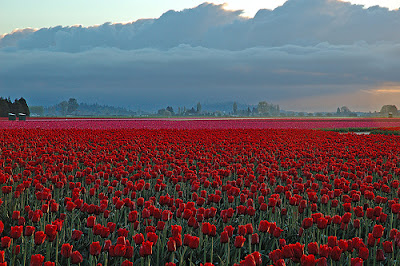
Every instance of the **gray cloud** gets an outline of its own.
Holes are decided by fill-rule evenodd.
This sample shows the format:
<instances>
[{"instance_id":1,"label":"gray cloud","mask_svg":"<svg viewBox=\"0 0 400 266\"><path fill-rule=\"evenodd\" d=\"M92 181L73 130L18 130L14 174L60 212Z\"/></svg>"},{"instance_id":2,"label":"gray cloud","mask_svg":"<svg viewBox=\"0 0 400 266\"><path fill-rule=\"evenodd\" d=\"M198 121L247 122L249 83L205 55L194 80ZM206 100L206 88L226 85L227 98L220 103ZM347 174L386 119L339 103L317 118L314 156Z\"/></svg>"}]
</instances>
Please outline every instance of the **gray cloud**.
<instances>
[{"instance_id":1,"label":"gray cloud","mask_svg":"<svg viewBox=\"0 0 400 266\"><path fill-rule=\"evenodd\" d=\"M400 64L398 57L400 46L384 43L373 45L362 43L340 46L325 44L312 47L304 47L291 45L280 47L259 47L236 51L221 50L183 45L164 51L156 49L142 49L127 51L114 48L98 48L79 53L72 53L40 51L27 51L15 53L0 52L1 65L8 67L0 69L0 87L5 88L17 95L28 95L32 101L38 102L44 99L51 101L73 96L83 100L96 100L107 99L107 103L146 107L144 103L159 105L188 103L209 100L219 101L240 99L246 102L256 102L260 99L269 99L277 102L304 96L313 96L337 93L352 93L362 89L369 89L387 81L400 82L398 71Z\"/></svg>"},{"instance_id":2,"label":"gray cloud","mask_svg":"<svg viewBox=\"0 0 400 266\"><path fill-rule=\"evenodd\" d=\"M290 0L276 10L260 10L252 20L240 17L241 11L226 11L220 5L206 4L179 12L170 11L157 19L141 20L126 24L107 24L91 27L59 27L20 31L4 36L0 41L0 95L16 97L24 96L35 105L62 100L68 97L75 97L83 101L138 107L190 104L199 101L223 101L236 100L249 103L265 100L277 102L289 102L300 97L305 98L352 94L367 90L373 90L387 82L400 83L398 72L400 68L400 35L392 33L400 26L400 12L377 7L365 9L360 6L332 0ZM357 107L368 108L367 104L354 103Z\"/></svg>"}]
</instances>

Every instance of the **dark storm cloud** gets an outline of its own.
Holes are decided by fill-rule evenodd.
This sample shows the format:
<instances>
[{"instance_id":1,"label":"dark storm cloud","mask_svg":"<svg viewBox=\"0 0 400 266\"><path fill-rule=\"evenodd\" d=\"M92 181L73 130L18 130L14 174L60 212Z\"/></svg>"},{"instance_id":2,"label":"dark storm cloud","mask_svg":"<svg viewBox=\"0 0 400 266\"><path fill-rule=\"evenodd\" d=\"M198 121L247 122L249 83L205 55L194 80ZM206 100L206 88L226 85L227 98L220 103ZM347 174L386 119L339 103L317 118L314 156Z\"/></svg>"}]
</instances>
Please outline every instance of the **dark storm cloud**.
<instances>
[{"instance_id":1,"label":"dark storm cloud","mask_svg":"<svg viewBox=\"0 0 400 266\"><path fill-rule=\"evenodd\" d=\"M376 7L364 9L360 6L331 0L289 0L285 5L274 10L260 10L253 19L243 19L238 11L225 11L222 6L206 4L179 12L169 11L158 19L141 20L127 24L108 24L92 27L59 27L13 33L2 38L0 44L0 95L25 95L34 102L54 101L72 96L84 100L131 106L150 104L156 105L175 104L198 101L242 100L248 102L256 102L261 99L277 101L309 96L351 93L364 89L369 89L385 82L400 82L397 71L400 67L400 36L392 30L400 27L400 12Z\"/></svg>"}]
</instances>

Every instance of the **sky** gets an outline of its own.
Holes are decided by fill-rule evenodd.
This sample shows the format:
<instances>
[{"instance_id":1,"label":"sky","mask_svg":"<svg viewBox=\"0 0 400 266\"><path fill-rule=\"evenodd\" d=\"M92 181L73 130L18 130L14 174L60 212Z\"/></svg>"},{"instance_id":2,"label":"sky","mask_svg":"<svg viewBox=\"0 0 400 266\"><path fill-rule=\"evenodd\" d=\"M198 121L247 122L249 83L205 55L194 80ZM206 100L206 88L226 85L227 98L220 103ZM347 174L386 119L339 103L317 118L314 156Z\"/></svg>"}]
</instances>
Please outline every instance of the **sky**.
<instances>
[{"instance_id":1,"label":"sky","mask_svg":"<svg viewBox=\"0 0 400 266\"><path fill-rule=\"evenodd\" d=\"M338 106L348 105L351 110L366 111L379 110L383 104L397 104L400 108L400 78L397 71L400 67L400 37L396 32L400 25L399 2L393 0L344 2L335 0L213 1L208 3L192 0L165 1L101 0L69 1L47 0L36 1L26 0L0 0L0 33L5 33L0 39L0 96L15 98L23 96L30 105L47 105L73 97L82 102L95 102L132 108L160 108L169 105L180 106L194 104L198 101L207 102L237 101L246 104L254 104L263 100L281 105L282 109L304 111L335 111Z\"/></svg>"}]
</instances>

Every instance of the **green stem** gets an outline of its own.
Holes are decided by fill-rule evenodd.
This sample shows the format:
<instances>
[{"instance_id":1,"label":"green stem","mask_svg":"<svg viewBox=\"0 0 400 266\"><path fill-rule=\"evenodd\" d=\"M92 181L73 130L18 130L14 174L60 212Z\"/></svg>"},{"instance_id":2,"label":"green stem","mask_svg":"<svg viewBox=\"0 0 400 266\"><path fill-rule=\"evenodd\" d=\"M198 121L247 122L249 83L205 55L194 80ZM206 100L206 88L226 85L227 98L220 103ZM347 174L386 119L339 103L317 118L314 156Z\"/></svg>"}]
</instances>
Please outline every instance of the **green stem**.
<instances>
[{"instance_id":1,"label":"green stem","mask_svg":"<svg viewBox=\"0 0 400 266\"><path fill-rule=\"evenodd\" d=\"M226 243L227 247L227 257L226 261L227 261L226 265L229 265L230 255L230 249L229 240L227 244Z\"/></svg>"},{"instance_id":2,"label":"green stem","mask_svg":"<svg viewBox=\"0 0 400 266\"><path fill-rule=\"evenodd\" d=\"M211 261L209 262L213 263L213 237L211 237Z\"/></svg>"},{"instance_id":3,"label":"green stem","mask_svg":"<svg viewBox=\"0 0 400 266\"><path fill-rule=\"evenodd\" d=\"M59 238L59 234L57 231L56 240L56 245L55 260L55 265L58 265L58 252L59 254L58 250Z\"/></svg>"},{"instance_id":4,"label":"green stem","mask_svg":"<svg viewBox=\"0 0 400 266\"><path fill-rule=\"evenodd\" d=\"M253 253L250 251L252 250L251 245L251 234L249 234L248 237L249 253Z\"/></svg>"},{"instance_id":5,"label":"green stem","mask_svg":"<svg viewBox=\"0 0 400 266\"><path fill-rule=\"evenodd\" d=\"M206 257L207 253L206 248L206 244L207 240L206 242L207 235L204 235L204 244L203 242L204 246L203 244L204 248L203 253L204 260L203 258L203 263L206 263Z\"/></svg>"},{"instance_id":6,"label":"green stem","mask_svg":"<svg viewBox=\"0 0 400 266\"><path fill-rule=\"evenodd\" d=\"M50 250L51 244L51 242L47 241L47 245L46 256L46 261L50 261L51 249Z\"/></svg>"}]
</instances>

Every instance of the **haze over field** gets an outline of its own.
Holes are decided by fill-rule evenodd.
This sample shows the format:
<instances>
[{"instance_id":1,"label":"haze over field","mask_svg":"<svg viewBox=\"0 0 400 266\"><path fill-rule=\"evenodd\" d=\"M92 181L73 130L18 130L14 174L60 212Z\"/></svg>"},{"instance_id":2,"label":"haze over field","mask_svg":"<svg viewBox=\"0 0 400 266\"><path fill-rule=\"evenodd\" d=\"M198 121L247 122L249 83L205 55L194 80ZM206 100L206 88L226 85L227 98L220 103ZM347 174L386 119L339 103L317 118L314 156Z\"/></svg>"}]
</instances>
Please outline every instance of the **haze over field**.
<instances>
[{"instance_id":1,"label":"haze over field","mask_svg":"<svg viewBox=\"0 0 400 266\"><path fill-rule=\"evenodd\" d=\"M37 29L20 29L0 37L0 96L23 97L32 105L44 105L73 97L81 101L102 103L137 108L147 108L151 106L188 105L198 102L236 101L251 104L263 100L280 104L281 108L302 111L335 111L337 106L347 105L353 110L379 110L383 104L400 104L400 35L396 33L400 27L400 11L377 6L366 8L362 6L334 0L290 0L272 10L264 9L257 12L254 17L241 16L242 11L228 10L222 5L207 3L180 11L169 11L156 19L142 19L127 23L107 23L96 26L61 26Z\"/></svg>"}]
</instances>

